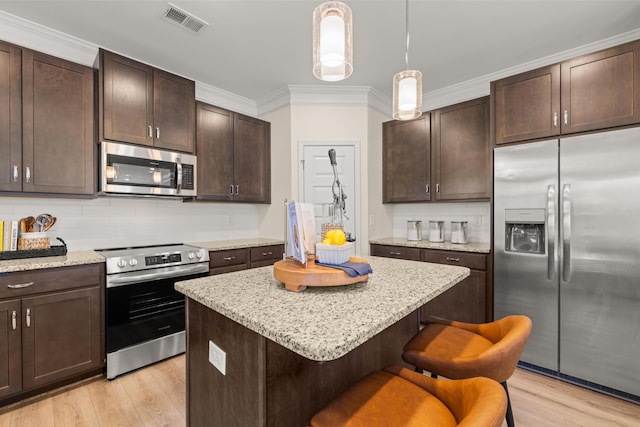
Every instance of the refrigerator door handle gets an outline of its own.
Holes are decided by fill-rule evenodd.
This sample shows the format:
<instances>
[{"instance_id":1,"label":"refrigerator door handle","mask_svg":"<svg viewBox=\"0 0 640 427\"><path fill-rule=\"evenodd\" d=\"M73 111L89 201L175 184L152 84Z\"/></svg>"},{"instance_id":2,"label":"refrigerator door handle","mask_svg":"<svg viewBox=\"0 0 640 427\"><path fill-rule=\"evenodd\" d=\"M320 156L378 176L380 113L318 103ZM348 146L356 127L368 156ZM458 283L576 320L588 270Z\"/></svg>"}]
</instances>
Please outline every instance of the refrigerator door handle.
<instances>
[{"instance_id":1,"label":"refrigerator door handle","mask_svg":"<svg viewBox=\"0 0 640 427\"><path fill-rule=\"evenodd\" d=\"M554 185L549 185L547 191L547 259L548 257L547 273L548 281L553 278L555 259L555 234L556 198L556 191Z\"/></svg>"},{"instance_id":2,"label":"refrigerator door handle","mask_svg":"<svg viewBox=\"0 0 640 427\"><path fill-rule=\"evenodd\" d=\"M563 250L562 256L563 266L562 278L564 282L568 282L571 274L571 255L570 251L571 247L571 184L564 184L563 189L563 196L562 200L563 212L562 214L563 220L562 246Z\"/></svg>"}]
</instances>

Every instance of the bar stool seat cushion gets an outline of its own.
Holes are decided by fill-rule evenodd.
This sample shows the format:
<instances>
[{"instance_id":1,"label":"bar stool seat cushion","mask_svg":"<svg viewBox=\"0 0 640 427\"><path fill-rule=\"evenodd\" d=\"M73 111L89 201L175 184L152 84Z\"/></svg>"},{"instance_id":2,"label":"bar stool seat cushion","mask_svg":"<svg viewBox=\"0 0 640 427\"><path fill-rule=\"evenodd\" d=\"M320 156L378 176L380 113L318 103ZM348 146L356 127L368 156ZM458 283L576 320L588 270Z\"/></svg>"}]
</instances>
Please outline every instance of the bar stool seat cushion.
<instances>
[{"instance_id":1,"label":"bar stool seat cushion","mask_svg":"<svg viewBox=\"0 0 640 427\"><path fill-rule=\"evenodd\" d=\"M476 378L465 380L437 380L401 367L394 366L381 371L373 372L353 386L312 418L311 427L357 427L388 426L407 427L500 426L506 410L506 396L501 386L494 381L486 378Z\"/></svg>"}]
</instances>

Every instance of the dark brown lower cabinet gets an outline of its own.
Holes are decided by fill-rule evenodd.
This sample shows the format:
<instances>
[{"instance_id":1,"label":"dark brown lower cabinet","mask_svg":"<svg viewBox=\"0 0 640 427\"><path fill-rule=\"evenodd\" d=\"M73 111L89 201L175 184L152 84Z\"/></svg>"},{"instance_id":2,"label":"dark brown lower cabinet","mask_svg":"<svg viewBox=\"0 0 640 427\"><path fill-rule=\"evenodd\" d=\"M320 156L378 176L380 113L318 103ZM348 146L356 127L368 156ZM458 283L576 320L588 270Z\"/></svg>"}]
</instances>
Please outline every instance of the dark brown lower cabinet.
<instances>
[{"instance_id":1,"label":"dark brown lower cabinet","mask_svg":"<svg viewBox=\"0 0 640 427\"><path fill-rule=\"evenodd\" d=\"M81 377L101 373L104 363L103 304L104 282L104 264L92 264L88 265L0 274L0 406Z\"/></svg>"},{"instance_id":2,"label":"dark brown lower cabinet","mask_svg":"<svg viewBox=\"0 0 640 427\"><path fill-rule=\"evenodd\" d=\"M421 320L427 320L429 316L433 316L472 323L481 323L492 320L488 303L491 298L489 273L488 268L489 262L487 254L418 248L388 245L370 244L370 255L402 259L418 260L441 264L456 265L471 268L470 276L424 305L421 310ZM415 257L418 252L420 257Z\"/></svg>"},{"instance_id":3,"label":"dark brown lower cabinet","mask_svg":"<svg viewBox=\"0 0 640 427\"><path fill-rule=\"evenodd\" d=\"M224 250L210 251L210 275L220 274L271 265L282 258L284 251L284 244L277 244L275 245L269 245L246 248L241 248Z\"/></svg>"}]
</instances>

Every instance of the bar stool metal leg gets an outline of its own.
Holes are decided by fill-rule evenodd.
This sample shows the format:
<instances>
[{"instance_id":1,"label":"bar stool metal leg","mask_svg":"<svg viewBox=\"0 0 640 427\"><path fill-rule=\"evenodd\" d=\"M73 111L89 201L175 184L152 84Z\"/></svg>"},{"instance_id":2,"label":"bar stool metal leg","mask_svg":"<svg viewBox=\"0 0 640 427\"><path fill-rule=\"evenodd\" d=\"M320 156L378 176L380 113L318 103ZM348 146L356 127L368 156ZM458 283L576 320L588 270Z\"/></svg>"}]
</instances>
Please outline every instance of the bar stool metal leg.
<instances>
[{"instance_id":1,"label":"bar stool metal leg","mask_svg":"<svg viewBox=\"0 0 640 427\"><path fill-rule=\"evenodd\" d=\"M506 393L507 399L507 406L506 419L508 427L515 427L515 423L514 420L511 406L510 402L510 398L506 381L505 381L501 383Z\"/></svg>"}]
</instances>

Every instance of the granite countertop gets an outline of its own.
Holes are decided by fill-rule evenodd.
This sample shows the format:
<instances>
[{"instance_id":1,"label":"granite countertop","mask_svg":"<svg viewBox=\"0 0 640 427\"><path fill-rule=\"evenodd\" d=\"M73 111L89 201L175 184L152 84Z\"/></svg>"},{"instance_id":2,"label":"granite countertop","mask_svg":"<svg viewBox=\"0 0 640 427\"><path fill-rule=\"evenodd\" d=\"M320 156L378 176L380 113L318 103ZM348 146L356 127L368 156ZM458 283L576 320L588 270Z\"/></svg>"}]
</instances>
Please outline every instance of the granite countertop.
<instances>
[{"instance_id":1,"label":"granite countertop","mask_svg":"<svg viewBox=\"0 0 640 427\"><path fill-rule=\"evenodd\" d=\"M235 249L251 247L265 246L272 245L284 244L283 240L272 239L268 238L250 238L246 239L242 239L218 241L213 241L190 243L187 244L204 248L211 251Z\"/></svg>"},{"instance_id":2,"label":"granite countertop","mask_svg":"<svg viewBox=\"0 0 640 427\"><path fill-rule=\"evenodd\" d=\"M386 237L388 238L370 239L369 244L375 244L397 246L412 247L430 249L453 251L483 253L487 254L491 252L490 243L479 243L475 242L464 244L456 244L449 242L434 243L428 240L410 241L405 238L393 237Z\"/></svg>"},{"instance_id":3,"label":"granite countertop","mask_svg":"<svg viewBox=\"0 0 640 427\"><path fill-rule=\"evenodd\" d=\"M311 360L326 361L337 359L412 312L469 275L471 270L463 267L377 257L367 257L373 269L368 281L344 286L322 287L310 287L299 293L286 291L283 284L274 278L271 266L200 278L176 283L176 289L190 298L235 321L255 332Z\"/></svg>"},{"instance_id":4,"label":"granite countertop","mask_svg":"<svg viewBox=\"0 0 640 427\"><path fill-rule=\"evenodd\" d=\"M64 256L60 256L6 260L0 261L0 273L5 273L32 270L70 266L88 264L92 264L105 262L105 258L96 252L91 250L84 250L82 251L73 251L69 252Z\"/></svg>"}]
</instances>

